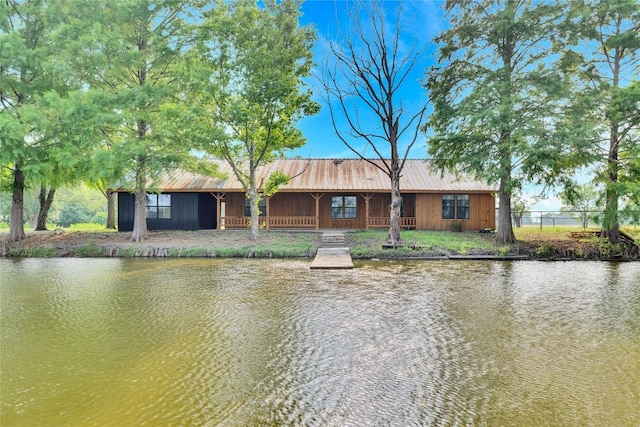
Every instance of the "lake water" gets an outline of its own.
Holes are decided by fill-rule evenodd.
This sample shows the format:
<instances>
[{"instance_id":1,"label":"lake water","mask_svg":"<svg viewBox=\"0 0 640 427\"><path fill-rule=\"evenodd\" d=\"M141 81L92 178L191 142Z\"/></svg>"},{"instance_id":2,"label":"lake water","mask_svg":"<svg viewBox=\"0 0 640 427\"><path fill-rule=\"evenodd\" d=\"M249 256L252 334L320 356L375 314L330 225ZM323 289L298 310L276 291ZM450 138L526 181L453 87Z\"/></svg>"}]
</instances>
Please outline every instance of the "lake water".
<instances>
[{"instance_id":1,"label":"lake water","mask_svg":"<svg viewBox=\"0 0 640 427\"><path fill-rule=\"evenodd\" d=\"M319 426L546 426L640 426L640 263L568 262L365 262L352 271L310 271L306 260L0 259L0 424L4 426L251 426L274 425Z\"/></svg>"}]
</instances>

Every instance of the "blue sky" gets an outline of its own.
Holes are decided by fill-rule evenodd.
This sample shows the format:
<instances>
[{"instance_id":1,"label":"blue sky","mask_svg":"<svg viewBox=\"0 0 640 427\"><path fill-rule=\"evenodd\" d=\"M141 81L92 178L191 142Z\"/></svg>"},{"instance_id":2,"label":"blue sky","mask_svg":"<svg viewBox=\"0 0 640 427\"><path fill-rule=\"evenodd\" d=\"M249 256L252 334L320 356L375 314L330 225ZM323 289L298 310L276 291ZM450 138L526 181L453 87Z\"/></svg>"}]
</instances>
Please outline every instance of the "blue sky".
<instances>
[{"instance_id":1,"label":"blue sky","mask_svg":"<svg viewBox=\"0 0 640 427\"><path fill-rule=\"evenodd\" d=\"M415 66L410 77L398 98L408 109L426 102L428 94L420 82L424 75L425 69L432 65L435 57L435 46L432 40L442 30L445 23L441 0L432 0L410 1L404 0L402 4L403 41L407 44L424 51L423 61ZM300 120L299 126L307 140L307 145L294 151L292 155L316 158L356 158L355 154L348 149L337 136L332 126L328 108L319 95L321 91L315 79L309 79L309 85L315 93L315 100L322 106L319 114ZM348 27L348 2L337 0L306 0L302 6L303 16L300 23L314 26L317 32L317 39L314 49L314 56L317 72L327 54L329 42L338 40L340 27ZM425 137L422 133L408 156L414 158L426 158ZM399 2L385 0L383 4L389 20L394 21ZM366 148L356 140L352 140L355 146L361 146L367 157L373 157L374 153ZM377 125L373 121L372 126Z\"/></svg>"},{"instance_id":2,"label":"blue sky","mask_svg":"<svg viewBox=\"0 0 640 427\"><path fill-rule=\"evenodd\" d=\"M405 105L419 105L428 99L428 93L419 81L425 76L425 71L436 62L437 48L433 41L448 25L444 15L443 0L410 0L398 1L384 0L383 4L389 19L394 20L398 6L401 2L403 8L402 19L403 41L425 52L420 63L416 64L409 80L405 85L398 99ZM349 150L335 134L327 107L319 95L321 91L315 79L309 79L309 85L315 93L315 100L322 106L319 114L301 120L298 125L308 141L304 146L289 155L314 158L357 158L355 154ZM347 13L349 2L342 0L306 0L302 7L303 14L301 24L314 26L317 33L317 40L313 50L317 71L328 53L329 42L339 40L339 28L348 26L348 17ZM535 199L541 189L527 184L524 189L524 195L532 210L556 210L560 208L561 203L557 197L551 196L541 200ZM421 159L426 158L426 137L422 132L409 154L410 158ZM360 147L367 157L375 157L374 152L352 139L353 144ZM345 125L342 124L343 134L347 134ZM427 108L428 115L431 108Z\"/></svg>"}]
</instances>

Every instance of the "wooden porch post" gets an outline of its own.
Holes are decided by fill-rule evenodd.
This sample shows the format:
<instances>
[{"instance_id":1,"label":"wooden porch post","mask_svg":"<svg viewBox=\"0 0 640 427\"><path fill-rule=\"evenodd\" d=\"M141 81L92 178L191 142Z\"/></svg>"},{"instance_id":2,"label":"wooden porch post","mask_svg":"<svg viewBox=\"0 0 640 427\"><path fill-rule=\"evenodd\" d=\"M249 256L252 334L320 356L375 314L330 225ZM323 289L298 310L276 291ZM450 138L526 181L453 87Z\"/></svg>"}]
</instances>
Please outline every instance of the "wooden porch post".
<instances>
[{"instance_id":1,"label":"wooden porch post","mask_svg":"<svg viewBox=\"0 0 640 427\"><path fill-rule=\"evenodd\" d=\"M265 197L266 205L266 210L265 225L266 231L269 231L270 229L269 219L270 217L270 197Z\"/></svg>"},{"instance_id":2,"label":"wooden porch post","mask_svg":"<svg viewBox=\"0 0 640 427\"><path fill-rule=\"evenodd\" d=\"M210 193L216 200L216 230L220 230L221 228L221 201L224 197L226 193L212 193L214 192Z\"/></svg>"},{"instance_id":3,"label":"wooden porch post","mask_svg":"<svg viewBox=\"0 0 640 427\"><path fill-rule=\"evenodd\" d=\"M324 193L311 193L311 195L315 200L315 221L316 219L315 230L317 231L319 230L320 216L319 218L320 213L319 206L319 200L323 197Z\"/></svg>"},{"instance_id":4,"label":"wooden porch post","mask_svg":"<svg viewBox=\"0 0 640 427\"><path fill-rule=\"evenodd\" d=\"M369 203L370 199L374 196L374 194L368 193L366 194L361 194L365 202L365 229L369 231Z\"/></svg>"}]
</instances>

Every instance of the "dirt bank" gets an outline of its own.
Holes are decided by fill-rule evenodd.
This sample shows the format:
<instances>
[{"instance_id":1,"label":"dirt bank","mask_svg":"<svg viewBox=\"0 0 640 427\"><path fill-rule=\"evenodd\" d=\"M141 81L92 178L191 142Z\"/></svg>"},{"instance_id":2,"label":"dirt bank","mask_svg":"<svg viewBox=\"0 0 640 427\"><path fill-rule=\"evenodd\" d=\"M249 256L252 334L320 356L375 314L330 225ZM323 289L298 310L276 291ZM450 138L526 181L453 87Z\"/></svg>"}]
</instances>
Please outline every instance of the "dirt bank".
<instances>
[{"instance_id":1,"label":"dirt bank","mask_svg":"<svg viewBox=\"0 0 640 427\"><path fill-rule=\"evenodd\" d=\"M7 232L1 233L0 255L7 257L249 257L272 258L299 257L312 258L321 243L321 232L261 232L258 241L252 241L247 230L151 231L148 239L141 243L131 242L129 233L100 231L96 232L68 231L52 231L29 232L23 241L10 244L6 243ZM573 236L569 233L551 234L533 234L511 246L505 254L505 246L495 245L495 249L467 252L473 254L502 256L509 255L527 256L531 259L591 259L640 260L639 247L635 245L611 245L600 239L587 236ZM432 256L461 255L455 252L432 247L403 250L383 249L377 241L367 241L357 233L349 233L346 243L352 248L356 246L370 248L360 258L427 258ZM494 236L486 236L490 241Z\"/></svg>"}]
</instances>

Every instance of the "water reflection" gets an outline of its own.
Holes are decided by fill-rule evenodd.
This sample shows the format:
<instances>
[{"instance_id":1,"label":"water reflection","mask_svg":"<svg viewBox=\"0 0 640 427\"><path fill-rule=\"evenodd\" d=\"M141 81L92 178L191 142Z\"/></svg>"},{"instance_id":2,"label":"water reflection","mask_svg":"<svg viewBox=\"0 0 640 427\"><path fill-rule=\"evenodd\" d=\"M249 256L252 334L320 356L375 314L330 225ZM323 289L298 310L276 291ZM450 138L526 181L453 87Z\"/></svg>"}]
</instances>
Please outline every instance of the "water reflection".
<instances>
[{"instance_id":1,"label":"water reflection","mask_svg":"<svg viewBox=\"0 0 640 427\"><path fill-rule=\"evenodd\" d=\"M640 271L639 264L506 262L365 262L352 271L309 271L307 262L264 260L0 260L1 379L0 425L470 425L640 425Z\"/></svg>"}]
</instances>

